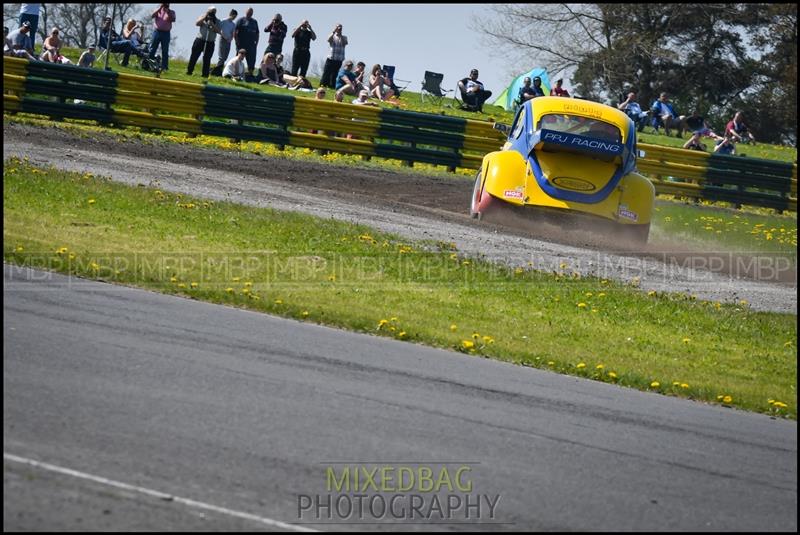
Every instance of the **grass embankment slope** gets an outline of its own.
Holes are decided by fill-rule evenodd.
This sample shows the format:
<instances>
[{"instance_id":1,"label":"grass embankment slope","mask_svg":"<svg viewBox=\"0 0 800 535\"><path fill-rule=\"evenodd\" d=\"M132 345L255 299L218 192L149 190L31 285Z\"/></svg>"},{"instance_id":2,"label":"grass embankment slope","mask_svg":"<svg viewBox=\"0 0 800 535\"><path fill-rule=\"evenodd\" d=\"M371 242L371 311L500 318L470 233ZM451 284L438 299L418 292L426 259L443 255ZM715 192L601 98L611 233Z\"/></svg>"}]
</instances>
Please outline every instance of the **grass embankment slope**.
<instances>
[{"instance_id":1,"label":"grass embankment slope","mask_svg":"<svg viewBox=\"0 0 800 535\"><path fill-rule=\"evenodd\" d=\"M226 203L216 203L146 188L132 188L92 176L35 168L17 160L4 161L4 259L9 261L236 306L367 332L642 389L796 418L796 316L753 312L744 304L703 303L684 296L643 292L611 281L577 277L565 266L561 273L549 274L523 269L511 270L460 255L451 245L414 243L349 223ZM238 263L244 256L257 261Z\"/></svg>"}]
</instances>

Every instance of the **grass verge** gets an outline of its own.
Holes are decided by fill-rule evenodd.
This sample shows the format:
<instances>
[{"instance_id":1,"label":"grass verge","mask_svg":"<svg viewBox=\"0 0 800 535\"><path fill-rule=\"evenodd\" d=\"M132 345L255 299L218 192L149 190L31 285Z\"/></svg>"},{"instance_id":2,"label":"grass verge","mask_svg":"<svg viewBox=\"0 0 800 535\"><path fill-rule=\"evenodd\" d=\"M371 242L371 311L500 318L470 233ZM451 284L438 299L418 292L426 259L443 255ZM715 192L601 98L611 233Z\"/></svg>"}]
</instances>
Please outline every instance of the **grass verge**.
<instances>
[{"instance_id":1,"label":"grass verge","mask_svg":"<svg viewBox=\"0 0 800 535\"><path fill-rule=\"evenodd\" d=\"M36 168L14 158L4 162L4 261L281 315L399 339L656 392L796 418L796 315L753 312L743 303L724 304L697 301L681 295L648 293L609 281L578 277L565 264L559 273L545 273L529 269L511 269L461 255L451 244L416 244L357 225L267 209L193 199L148 188L132 188L90 175Z\"/></svg>"}]
</instances>

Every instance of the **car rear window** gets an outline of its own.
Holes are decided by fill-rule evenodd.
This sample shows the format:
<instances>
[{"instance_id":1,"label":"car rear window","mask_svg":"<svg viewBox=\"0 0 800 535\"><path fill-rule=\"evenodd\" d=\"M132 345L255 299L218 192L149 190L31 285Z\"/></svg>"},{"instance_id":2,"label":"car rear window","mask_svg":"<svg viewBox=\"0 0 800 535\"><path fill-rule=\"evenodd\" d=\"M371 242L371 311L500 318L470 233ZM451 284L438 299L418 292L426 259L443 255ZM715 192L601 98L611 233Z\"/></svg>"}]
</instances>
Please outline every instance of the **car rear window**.
<instances>
[{"instance_id":1,"label":"car rear window","mask_svg":"<svg viewBox=\"0 0 800 535\"><path fill-rule=\"evenodd\" d=\"M619 130L615 125L596 119L560 114L546 114L541 117L538 125L538 129L544 129L585 136L598 139L620 143L621 141L621 134Z\"/></svg>"}]
</instances>

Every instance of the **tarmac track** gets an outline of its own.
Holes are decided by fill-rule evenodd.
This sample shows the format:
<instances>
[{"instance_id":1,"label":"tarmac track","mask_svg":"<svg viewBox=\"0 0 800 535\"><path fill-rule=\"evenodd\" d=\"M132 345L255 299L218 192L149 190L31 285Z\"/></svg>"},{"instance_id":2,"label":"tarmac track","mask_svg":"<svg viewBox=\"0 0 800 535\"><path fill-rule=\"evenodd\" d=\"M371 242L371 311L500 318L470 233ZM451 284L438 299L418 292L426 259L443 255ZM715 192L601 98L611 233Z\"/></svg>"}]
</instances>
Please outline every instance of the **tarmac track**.
<instances>
[{"instance_id":1,"label":"tarmac track","mask_svg":"<svg viewBox=\"0 0 800 535\"><path fill-rule=\"evenodd\" d=\"M797 423L420 346L172 296L5 265L4 270L3 368L4 530L239 530L299 528L338 529L597 531L797 531ZM469 466L473 504L484 494L495 500L494 516L452 512L448 518L399 516L397 526L371 517L299 514L300 495L326 495L326 466L451 466Z\"/></svg>"}]
</instances>

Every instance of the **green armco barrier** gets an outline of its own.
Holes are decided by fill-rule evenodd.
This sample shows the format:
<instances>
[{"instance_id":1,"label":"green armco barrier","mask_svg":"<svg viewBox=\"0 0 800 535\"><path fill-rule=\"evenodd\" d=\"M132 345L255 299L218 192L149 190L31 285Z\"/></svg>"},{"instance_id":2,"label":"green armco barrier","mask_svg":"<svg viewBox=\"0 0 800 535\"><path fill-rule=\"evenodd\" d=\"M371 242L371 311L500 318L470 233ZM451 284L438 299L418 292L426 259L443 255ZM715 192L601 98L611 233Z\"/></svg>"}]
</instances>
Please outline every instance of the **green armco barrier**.
<instances>
[{"instance_id":1,"label":"green armco barrier","mask_svg":"<svg viewBox=\"0 0 800 535\"><path fill-rule=\"evenodd\" d=\"M69 118L95 121L99 123L151 128L309 148L437 165L455 168L478 169L485 153L501 149L506 137L489 122L434 114L347 104L248 89L161 79L79 67L4 57L4 111L45 115L58 120ZM727 156L641 143L637 146L646 152L639 160L639 169L651 176L657 193L785 210L797 210L797 164L736 156Z\"/></svg>"}]
</instances>

